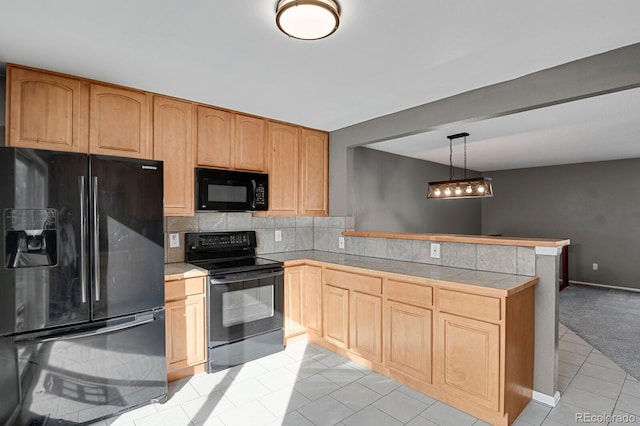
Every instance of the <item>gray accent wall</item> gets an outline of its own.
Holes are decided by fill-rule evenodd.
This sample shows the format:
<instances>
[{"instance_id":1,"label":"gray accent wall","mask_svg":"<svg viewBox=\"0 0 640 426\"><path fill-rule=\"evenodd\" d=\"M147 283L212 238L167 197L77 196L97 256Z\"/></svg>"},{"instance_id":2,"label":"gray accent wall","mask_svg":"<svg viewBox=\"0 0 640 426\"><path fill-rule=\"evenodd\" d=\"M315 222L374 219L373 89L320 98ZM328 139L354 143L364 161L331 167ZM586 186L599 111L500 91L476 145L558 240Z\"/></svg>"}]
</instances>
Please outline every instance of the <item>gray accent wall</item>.
<instances>
[{"instance_id":1,"label":"gray accent wall","mask_svg":"<svg viewBox=\"0 0 640 426\"><path fill-rule=\"evenodd\" d=\"M428 182L445 180L449 179L449 167L436 163L411 158L366 148L355 148L354 153L354 211L356 231L382 231L416 233L432 232L437 233L479 234L481 229L480 212L480 200L427 200L426 195ZM464 171L455 168L455 178L462 178ZM468 171L468 177L478 176L478 172Z\"/></svg>"},{"instance_id":2,"label":"gray accent wall","mask_svg":"<svg viewBox=\"0 0 640 426\"><path fill-rule=\"evenodd\" d=\"M431 102L330 132L330 191L329 198L330 216L351 216L354 209L353 149L358 146L426 132L445 127L464 127L465 122L482 120L526 111L636 87L640 87L640 42L627 46L585 58L510 80Z\"/></svg>"},{"instance_id":3,"label":"gray accent wall","mask_svg":"<svg viewBox=\"0 0 640 426\"><path fill-rule=\"evenodd\" d=\"M482 200L482 233L524 237L570 238L569 257L569 279L575 281L635 288L640 288L640 265L638 261L640 250L640 159L621 160L490 172L484 174L493 178L495 197ZM598 263L598 270L593 270L593 263Z\"/></svg>"}]
</instances>

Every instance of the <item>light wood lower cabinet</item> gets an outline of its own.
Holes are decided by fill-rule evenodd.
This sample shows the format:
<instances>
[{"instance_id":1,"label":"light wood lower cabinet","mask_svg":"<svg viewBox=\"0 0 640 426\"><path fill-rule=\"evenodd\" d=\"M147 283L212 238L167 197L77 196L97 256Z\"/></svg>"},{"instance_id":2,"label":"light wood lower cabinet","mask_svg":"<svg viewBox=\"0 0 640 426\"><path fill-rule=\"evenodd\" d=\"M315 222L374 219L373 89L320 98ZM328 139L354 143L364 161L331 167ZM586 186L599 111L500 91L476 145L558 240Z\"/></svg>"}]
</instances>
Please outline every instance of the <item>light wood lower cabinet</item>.
<instances>
[{"instance_id":1,"label":"light wood lower cabinet","mask_svg":"<svg viewBox=\"0 0 640 426\"><path fill-rule=\"evenodd\" d=\"M285 269L285 338L287 338L307 333L314 334L318 336L322 336L322 294L321 267L312 265L303 265L299 266L289 267Z\"/></svg>"},{"instance_id":2,"label":"light wood lower cabinet","mask_svg":"<svg viewBox=\"0 0 640 426\"><path fill-rule=\"evenodd\" d=\"M385 348L386 366L428 383L432 382L432 339L433 315L432 310L393 301L386 301L385 334Z\"/></svg>"},{"instance_id":3,"label":"light wood lower cabinet","mask_svg":"<svg viewBox=\"0 0 640 426\"><path fill-rule=\"evenodd\" d=\"M478 404L494 410L499 410L500 366L500 325L454 315L442 313L439 316L439 344L438 357L441 369L440 384L446 390Z\"/></svg>"},{"instance_id":4,"label":"light wood lower cabinet","mask_svg":"<svg viewBox=\"0 0 640 426\"><path fill-rule=\"evenodd\" d=\"M304 266L286 268L284 278L285 306L285 329L284 334L286 338L298 335L305 332L302 319L302 291Z\"/></svg>"},{"instance_id":5,"label":"light wood lower cabinet","mask_svg":"<svg viewBox=\"0 0 640 426\"><path fill-rule=\"evenodd\" d=\"M324 337L328 342L345 349L349 349L349 290L329 285L324 285Z\"/></svg>"},{"instance_id":6,"label":"light wood lower cabinet","mask_svg":"<svg viewBox=\"0 0 640 426\"><path fill-rule=\"evenodd\" d=\"M354 353L370 360L378 362L382 362L382 297L370 295L353 290L350 294L350 340L349 349Z\"/></svg>"},{"instance_id":7,"label":"light wood lower cabinet","mask_svg":"<svg viewBox=\"0 0 640 426\"><path fill-rule=\"evenodd\" d=\"M306 265L303 270L303 290L301 295L302 299L302 322L307 332L318 336L322 336L322 271L321 267L312 265Z\"/></svg>"},{"instance_id":8,"label":"light wood lower cabinet","mask_svg":"<svg viewBox=\"0 0 640 426\"><path fill-rule=\"evenodd\" d=\"M534 290L535 278L516 290L508 291L329 264L322 264L322 335L308 333L310 321L304 319L307 304L301 291L309 279L302 268L285 268L285 275L289 269L292 283L287 288L292 299L304 301L298 306L287 305L291 329L306 330L311 340L449 404L495 425L505 426L513 422L531 399L533 383L533 364ZM318 312L318 299L314 299L312 312ZM308 324L296 328L296 322Z\"/></svg>"},{"instance_id":9,"label":"light wood lower cabinet","mask_svg":"<svg viewBox=\"0 0 640 426\"><path fill-rule=\"evenodd\" d=\"M169 381L192 375L198 372L204 371L204 364L206 360L206 337L205 324L206 318L204 284L205 286L205 277L165 282L165 296L167 372Z\"/></svg>"}]
</instances>

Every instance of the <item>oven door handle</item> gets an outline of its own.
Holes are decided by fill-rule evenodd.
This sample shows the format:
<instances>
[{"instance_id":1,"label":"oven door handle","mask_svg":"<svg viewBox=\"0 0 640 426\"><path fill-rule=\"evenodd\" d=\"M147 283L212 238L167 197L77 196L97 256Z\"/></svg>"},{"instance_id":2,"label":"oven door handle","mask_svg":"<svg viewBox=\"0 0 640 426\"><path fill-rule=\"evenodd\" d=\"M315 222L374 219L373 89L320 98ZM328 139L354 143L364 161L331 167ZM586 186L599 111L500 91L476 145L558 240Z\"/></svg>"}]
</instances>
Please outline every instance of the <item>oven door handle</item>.
<instances>
[{"instance_id":1,"label":"oven door handle","mask_svg":"<svg viewBox=\"0 0 640 426\"><path fill-rule=\"evenodd\" d=\"M223 278L210 277L210 283L215 285L220 284L229 284L233 283L246 281L251 280L257 280L281 276L284 274L284 271L281 269L276 271L271 271L267 273L261 273L251 272L227 275Z\"/></svg>"}]
</instances>

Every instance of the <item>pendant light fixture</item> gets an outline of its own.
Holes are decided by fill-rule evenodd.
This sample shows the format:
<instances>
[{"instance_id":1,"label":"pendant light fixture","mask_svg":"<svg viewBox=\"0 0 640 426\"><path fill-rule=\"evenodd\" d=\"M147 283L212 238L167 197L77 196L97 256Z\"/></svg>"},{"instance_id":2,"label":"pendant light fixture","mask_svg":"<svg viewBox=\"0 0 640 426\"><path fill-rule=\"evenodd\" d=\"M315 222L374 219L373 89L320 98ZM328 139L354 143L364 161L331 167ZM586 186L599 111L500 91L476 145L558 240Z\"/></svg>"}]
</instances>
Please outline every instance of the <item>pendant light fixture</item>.
<instances>
[{"instance_id":1,"label":"pendant light fixture","mask_svg":"<svg viewBox=\"0 0 640 426\"><path fill-rule=\"evenodd\" d=\"M465 132L448 136L450 151L450 162L449 167L450 175L448 181L429 182L428 187L427 198L440 199L458 199L484 197L493 197L493 191L491 178L485 177L472 178L466 179L467 168L466 139L469 134ZM454 139L464 138L464 179L454 180L454 168L452 163L453 153L452 144Z\"/></svg>"},{"instance_id":2,"label":"pendant light fixture","mask_svg":"<svg viewBox=\"0 0 640 426\"><path fill-rule=\"evenodd\" d=\"M303 40L315 40L324 38L334 33L337 29L339 25L339 19L340 9L338 4L333 0L279 0L276 7L276 24L281 31L291 37Z\"/></svg>"}]
</instances>

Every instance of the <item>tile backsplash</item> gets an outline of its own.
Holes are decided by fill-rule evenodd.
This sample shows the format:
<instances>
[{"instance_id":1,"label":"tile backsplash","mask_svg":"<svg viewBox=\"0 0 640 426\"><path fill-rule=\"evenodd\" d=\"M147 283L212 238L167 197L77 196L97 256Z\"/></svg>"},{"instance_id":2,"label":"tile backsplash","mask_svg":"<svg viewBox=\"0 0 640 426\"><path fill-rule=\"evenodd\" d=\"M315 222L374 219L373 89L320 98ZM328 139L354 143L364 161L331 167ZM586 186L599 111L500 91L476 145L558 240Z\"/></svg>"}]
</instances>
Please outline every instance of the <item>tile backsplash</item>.
<instances>
[{"instance_id":1,"label":"tile backsplash","mask_svg":"<svg viewBox=\"0 0 640 426\"><path fill-rule=\"evenodd\" d=\"M184 235L188 232L215 232L237 230L256 230L257 246L257 254L317 249L326 251L346 252L339 248L338 239L344 230L354 230L354 217L255 217L250 213L241 212L235 213L201 212L192 217L165 217L165 262L170 263L184 261ZM179 233L180 248L169 248L169 233ZM275 230L281 231L281 241L275 241Z\"/></svg>"},{"instance_id":2,"label":"tile backsplash","mask_svg":"<svg viewBox=\"0 0 640 426\"><path fill-rule=\"evenodd\" d=\"M165 217L165 262L170 263L184 261L184 235L188 232L213 232L237 230L255 230L257 239L257 254L263 254L307 250L318 250L364 256L416 262L477 270L534 276L536 272L536 256L534 247L524 247L478 244L441 242L441 258L432 258L430 254L430 241L402 239L358 237L351 236L345 237L345 248L339 248L339 239L345 230L351 231L355 229L354 217L253 217L251 213L227 213L203 212L191 217ZM169 233L179 233L180 248L169 248ZM275 230L280 230L281 240L275 241Z\"/></svg>"}]
</instances>

